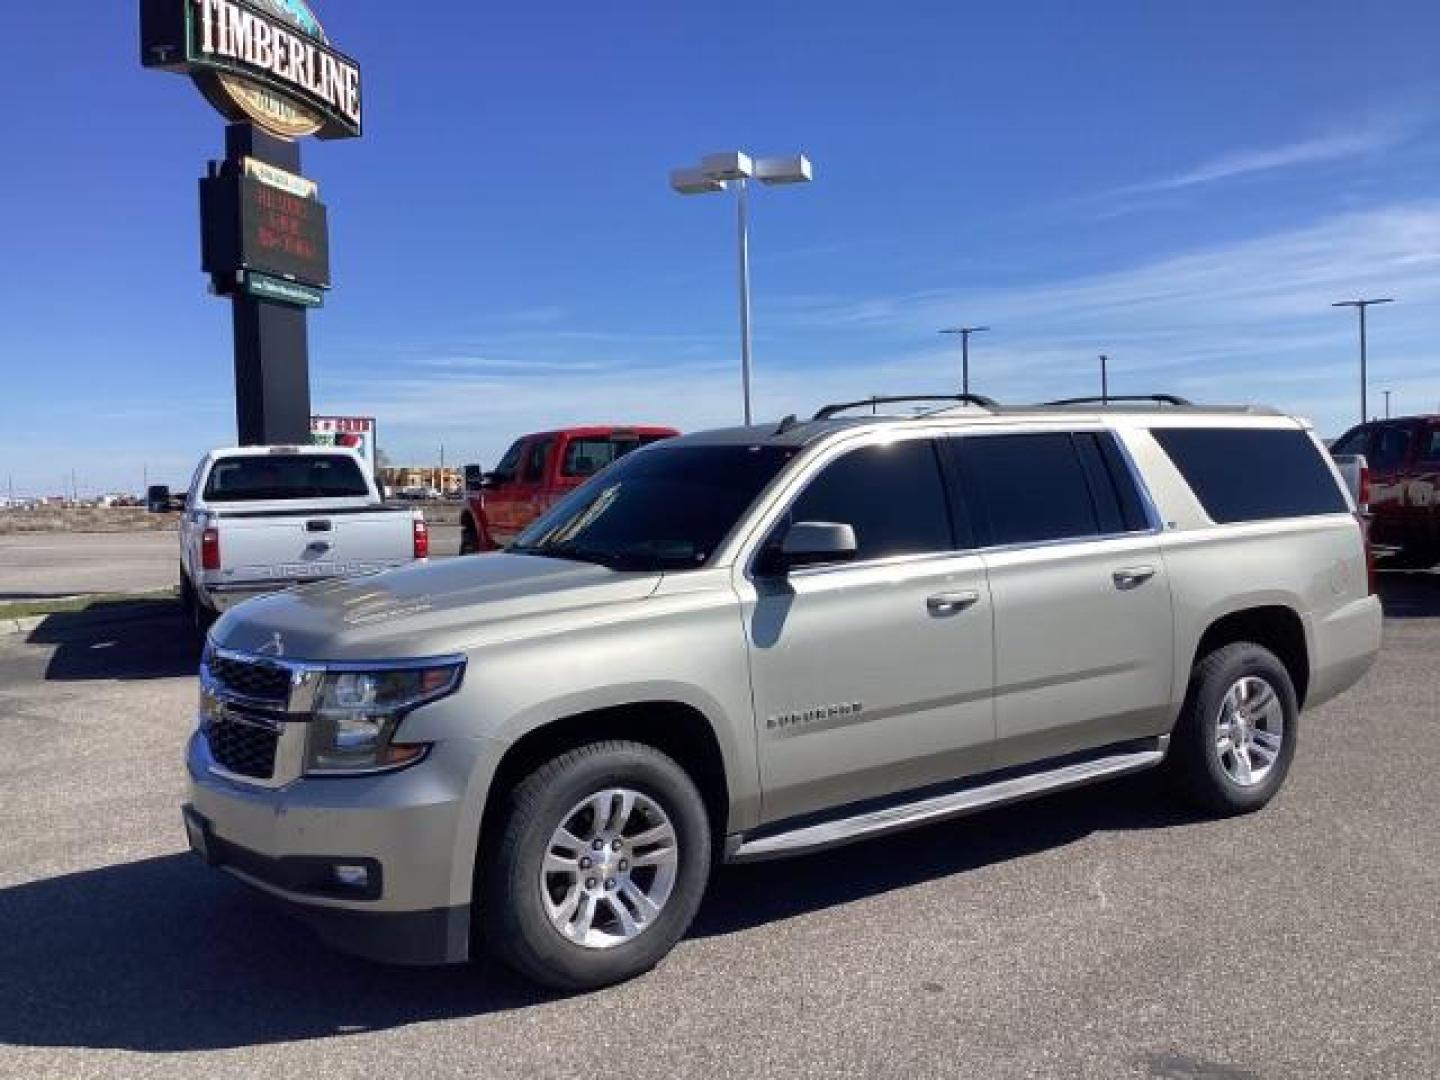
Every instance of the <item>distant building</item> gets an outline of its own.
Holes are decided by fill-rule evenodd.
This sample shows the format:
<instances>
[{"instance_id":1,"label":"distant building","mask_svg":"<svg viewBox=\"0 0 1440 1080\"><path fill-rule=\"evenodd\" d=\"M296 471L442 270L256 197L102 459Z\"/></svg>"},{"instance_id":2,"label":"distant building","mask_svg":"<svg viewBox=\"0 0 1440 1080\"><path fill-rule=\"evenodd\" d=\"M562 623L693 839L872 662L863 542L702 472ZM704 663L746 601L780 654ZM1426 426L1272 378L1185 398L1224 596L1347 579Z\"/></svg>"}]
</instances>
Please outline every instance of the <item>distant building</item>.
<instances>
[{"instance_id":1,"label":"distant building","mask_svg":"<svg viewBox=\"0 0 1440 1080\"><path fill-rule=\"evenodd\" d=\"M378 469L379 480L387 495L397 496L404 492L431 490L438 492L443 496L461 491L463 487L463 475L461 470L456 468L442 468L435 466L383 466Z\"/></svg>"}]
</instances>

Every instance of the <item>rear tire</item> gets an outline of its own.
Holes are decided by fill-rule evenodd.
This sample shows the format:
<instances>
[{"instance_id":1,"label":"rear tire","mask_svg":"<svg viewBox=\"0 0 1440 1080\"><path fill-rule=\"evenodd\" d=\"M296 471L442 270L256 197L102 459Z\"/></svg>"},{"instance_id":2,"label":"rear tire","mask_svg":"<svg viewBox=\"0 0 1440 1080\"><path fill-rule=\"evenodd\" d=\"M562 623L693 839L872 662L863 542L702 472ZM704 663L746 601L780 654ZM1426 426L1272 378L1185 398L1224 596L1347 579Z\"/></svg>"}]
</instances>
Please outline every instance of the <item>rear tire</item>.
<instances>
[{"instance_id":1,"label":"rear tire","mask_svg":"<svg viewBox=\"0 0 1440 1080\"><path fill-rule=\"evenodd\" d=\"M459 550L460 555L477 554L480 550L477 530L474 522L470 517L462 518L462 527Z\"/></svg>"},{"instance_id":2,"label":"rear tire","mask_svg":"<svg viewBox=\"0 0 1440 1080\"><path fill-rule=\"evenodd\" d=\"M712 853L710 827L703 800L693 781L675 761L649 745L625 741L603 741L580 746L543 764L511 791L492 856L479 872L483 883L480 922L487 947L509 966L536 983L566 991L584 991L622 981L653 968L685 933L697 911L708 880Z\"/></svg>"},{"instance_id":3,"label":"rear tire","mask_svg":"<svg viewBox=\"0 0 1440 1080\"><path fill-rule=\"evenodd\" d=\"M1261 809L1282 787L1297 746L1299 706L1289 671L1272 652L1252 642L1236 642L1222 647L1202 658L1193 670L1186 700L1172 736L1167 763L1185 800L1204 812L1225 817Z\"/></svg>"}]
</instances>

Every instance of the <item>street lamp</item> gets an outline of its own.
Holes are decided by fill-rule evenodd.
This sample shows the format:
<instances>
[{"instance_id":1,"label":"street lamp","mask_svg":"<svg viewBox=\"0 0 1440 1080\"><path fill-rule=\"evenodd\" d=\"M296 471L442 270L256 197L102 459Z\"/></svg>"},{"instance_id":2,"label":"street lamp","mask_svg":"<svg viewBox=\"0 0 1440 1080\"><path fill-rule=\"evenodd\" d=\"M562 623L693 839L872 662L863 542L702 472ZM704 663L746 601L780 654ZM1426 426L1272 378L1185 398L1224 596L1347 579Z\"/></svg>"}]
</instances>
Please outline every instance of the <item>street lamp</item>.
<instances>
[{"instance_id":1,"label":"street lamp","mask_svg":"<svg viewBox=\"0 0 1440 1080\"><path fill-rule=\"evenodd\" d=\"M813 177L813 166L804 153L786 157L754 158L744 152L733 151L704 156L698 168L674 169L670 174L670 186L681 195L707 194L724 191L733 186L737 192L742 379L745 425L752 424L751 394L751 354L748 219L748 188L752 178L770 186L809 182Z\"/></svg>"},{"instance_id":2,"label":"street lamp","mask_svg":"<svg viewBox=\"0 0 1440 1080\"><path fill-rule=\"evenodd\" d=\"M969 339L972 334L990 331L990 326L960 326L939 329L939 333L949 335L960 335L962 344L962 392L969 394Z\"/></svg>"},{"instance_id":3,"label":"street lamp","mask_svg":"<svg viewBox=\"0 0 1440 1080\"><path fill-rule=\"evenodd\" d=\"M1102 404L1108 404L1108 356L1105 354L1099 354L1102 396L1101 396Z\"/></svg>"},{"instance_id":4,"label":"street lamp","mask_svg":"<svg viewBox=\"0 0 1440 1080\"><path fill-rule=\"evenodd\" d=\"M1382 391L1385 399L1385 408L1384 415L1387 420L1391 418L1391 389L1386 389Z\"/></svg>"},{"instance_id":5,"label":"street lamp","mask_svg":"<svg viewBox=\"0 0 1440 1080\"><path fill-rule=\"evenodd\" d=\"M1360 355L1360 419L1362 423L1368 421L1367 400L1367 353L1366 310L1370 306L1394 302L1392 298L1365 298L1332 303L1332 307L1354 307L1358 312Z\"/></svg>"}]
</instances>

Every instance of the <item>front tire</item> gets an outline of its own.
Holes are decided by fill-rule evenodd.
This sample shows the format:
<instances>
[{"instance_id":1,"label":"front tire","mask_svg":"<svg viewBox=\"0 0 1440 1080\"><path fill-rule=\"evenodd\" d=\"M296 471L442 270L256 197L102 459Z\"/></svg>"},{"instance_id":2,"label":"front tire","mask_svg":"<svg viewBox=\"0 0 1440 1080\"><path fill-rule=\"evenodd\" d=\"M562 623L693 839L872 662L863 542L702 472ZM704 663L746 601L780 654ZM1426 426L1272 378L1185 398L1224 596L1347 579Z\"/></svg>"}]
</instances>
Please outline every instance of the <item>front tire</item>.
<instances>
[{"instance_id":1,"label":"front tire","mask_svg":"<svg viewBox=\"0 0 1440 1080\"><path fill-rule=\"evenodd\" d=\"M487 945L508 965L537 983L565 991L588 990L626 980L655 966L684 934L694 917L708 881L712 852L710 826L703 800L693 781L676 762L651 746L627 741L603 741L575 748L542 765L511 792L493 857L481 871L484 881L480 919Z\"/></svg>"},{"instance_id":2,"label":"front tire","mask_svg":"<svg viewBox=\"0 0 1440 1080\"><path fill-rule=\"evenodd\" d=\"M1272 652L1255 643L1237 642L1219 648L1196 664L1186 700L1172 737L1168 761L1182 793L1190 803L1205 812L1225 817L1261 809L1282 787L1296 750L1299 712L1297 696L1287 668Z\"/></svg>"}]
</instances>

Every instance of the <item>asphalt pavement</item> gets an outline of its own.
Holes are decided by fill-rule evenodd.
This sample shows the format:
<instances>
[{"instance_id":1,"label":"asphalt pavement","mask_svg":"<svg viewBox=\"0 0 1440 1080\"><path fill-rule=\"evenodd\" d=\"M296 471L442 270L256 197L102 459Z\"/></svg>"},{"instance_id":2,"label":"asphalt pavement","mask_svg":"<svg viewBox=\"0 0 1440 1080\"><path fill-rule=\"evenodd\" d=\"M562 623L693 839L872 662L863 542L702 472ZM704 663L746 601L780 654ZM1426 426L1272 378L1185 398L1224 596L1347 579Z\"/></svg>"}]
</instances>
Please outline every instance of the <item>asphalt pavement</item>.
<instances>
[{"instance_id":1,"label":"asphalt pavement","mask_svg":"<svg viewBox=\"0 0 1440 1080\"><path fill-rule=\"evenodd\" d=\"M629 984L585 996L549 997L491 965L435 970L389 969L332 953L250 891L183 852L181 748L191 726L196 648L170 603L137 604L117 616L55 615L31 633L0 638L0 928L0 1077L419 1077L1049 1077L1270 1078L1435 1076L1440 1054L1440 706L1440 575L1387 576L1385 652L1360 688L1306 716L1289 786L1263 813L1221 822L1171 810L1151 778L1139 777L807 858L721 870L693 932L658 970Z\"/></svg>"}]
</instances>

